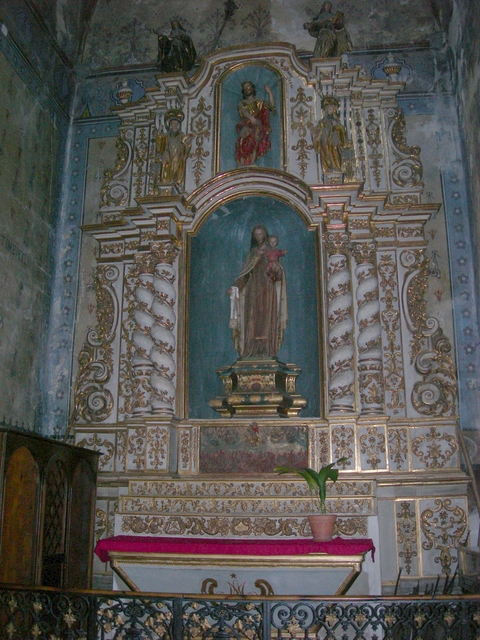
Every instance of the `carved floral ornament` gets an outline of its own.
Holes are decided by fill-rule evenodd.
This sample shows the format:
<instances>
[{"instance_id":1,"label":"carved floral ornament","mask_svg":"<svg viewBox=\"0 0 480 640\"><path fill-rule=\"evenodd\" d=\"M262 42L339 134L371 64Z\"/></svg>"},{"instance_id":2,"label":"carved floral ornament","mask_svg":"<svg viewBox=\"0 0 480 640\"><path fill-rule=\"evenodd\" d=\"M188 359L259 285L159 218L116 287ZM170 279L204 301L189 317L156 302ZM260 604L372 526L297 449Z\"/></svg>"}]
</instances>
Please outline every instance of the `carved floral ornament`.
<instances>
[{"instance_id":1,"label":"carved floral ornament","mask_svg":"<svg viewBox=\"0 0 480 640\"><path fill-rule=\"evenodd\" d=\"M466 510L451 498L442 499L438 498L431 507L425 508L420 517L421 530L424 537L422 548L427 551L434 550L440 553L435 558L435 562L439 564L443 573L450 574L452 563L457 562L456 549L465 537L468 522Z\"/></svg>"}]
</instances>

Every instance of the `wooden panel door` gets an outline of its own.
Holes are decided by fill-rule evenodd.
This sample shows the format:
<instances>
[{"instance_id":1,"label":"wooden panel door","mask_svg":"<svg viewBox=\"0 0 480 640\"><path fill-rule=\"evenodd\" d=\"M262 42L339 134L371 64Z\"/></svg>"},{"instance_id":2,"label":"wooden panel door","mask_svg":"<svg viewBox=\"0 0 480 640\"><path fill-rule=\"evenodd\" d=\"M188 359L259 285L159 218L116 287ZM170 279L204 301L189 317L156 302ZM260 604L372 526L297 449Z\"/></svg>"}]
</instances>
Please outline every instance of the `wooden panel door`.
<instances>
[{"instance_id":1,"label":"wooden panel door","mask_svg":"<svg viewBox=\"0 0 480 640\"><path fill-rule=\"evenodd\" d=\"M71 489L71 501L68 530L69 530L67 548L65 588L91 588L91 580L93 529L92 525L95 505L95 477L90 466L82 459L75 468Z\"/></svg>"},{"instance_id":2,"label":"wooden panel door","mask_svg":"<svg viewBox=\"0 0 480 640\"><path fill-rule=\"evenodd\" d=\"M39 472L35 461L29 450L24 446L17 449L9 460L5 476L4 493L4 509L2 521L0 559L0 581L24 585L30 585L35 583L37 544L37 534Z\"/></svg>"}]
</instances>

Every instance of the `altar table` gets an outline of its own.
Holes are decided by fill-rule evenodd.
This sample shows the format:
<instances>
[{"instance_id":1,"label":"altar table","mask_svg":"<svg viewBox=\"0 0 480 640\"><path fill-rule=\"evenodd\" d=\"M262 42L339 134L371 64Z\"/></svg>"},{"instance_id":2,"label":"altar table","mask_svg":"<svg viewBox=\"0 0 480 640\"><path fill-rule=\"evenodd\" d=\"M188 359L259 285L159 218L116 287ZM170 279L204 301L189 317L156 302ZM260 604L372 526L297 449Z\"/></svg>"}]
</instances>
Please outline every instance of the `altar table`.
<instances>
[{"instance_id":1,"label":"altar table","mask_svg":"<svg viewBox=\"0 0 480 640\"><path fill-rule=\"evenodd\" d=\"M101 561L109 562L117 577L132 591L183 594L284 595L312 596L333 595L344 595L360 573L365 556L370 551L374 555L375 548L371 539L343 539L338 537L329 542L320 543L310 539L256 540L154 537L150 536L116 536L98 541L95 551ZM116 580L114 587L122 589L122 584Z\"/></svg>"}]
</instances>

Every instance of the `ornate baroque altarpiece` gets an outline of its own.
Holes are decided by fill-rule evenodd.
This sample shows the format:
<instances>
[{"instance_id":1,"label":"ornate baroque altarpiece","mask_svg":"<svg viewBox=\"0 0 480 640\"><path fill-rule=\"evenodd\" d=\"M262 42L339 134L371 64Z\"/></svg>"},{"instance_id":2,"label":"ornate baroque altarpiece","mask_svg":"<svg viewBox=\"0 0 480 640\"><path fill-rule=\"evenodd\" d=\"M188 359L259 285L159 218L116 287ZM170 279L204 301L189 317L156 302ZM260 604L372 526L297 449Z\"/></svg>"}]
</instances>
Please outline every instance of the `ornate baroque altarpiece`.
<instances>
[{"instance_id":1,"label":"ornate baroque altarpiece","mask_svg":"<svg viewBox=\"0 0 480 640\"><path fill-rule=\"evenodd\" d=\"M115 534L244 537L310 536L306 517L311 507L306 484L273 475L277 464L319 466L345 456L338 482L329 489L328 509L339 514L338 534L373 538L379 553L363 589L372 593L393 588L400 568L407 583L455 571L458 545L467 535L466 477L460 468L455 375L451 344L424 298L429 271L424 226L441 205L423 201L421 149L409 141L405 117L396 100L403 83L366 78L360 68L343 69L340 59L301 61L290 45L219 51L205 59L192 79L180 74L158 75L158 86L137 102L127 102L115 111L120 120L115 156L104 175L96 223L83 226L86 237L95 239L95 266L90 287L95 296L96 324L88 333L79 352L71 427L77 444L101 451L97 507L97 537ZM279 350L267 366L254 361L246 375L232 340L231 286L249 252L252 229L260 226L279 239L277 266L285 275L289 311ZM258 136L267 135L267 143L250 164L237 160L239 105L246 82L253 84L269 118ZM337 137L322 138L322 131L333 123Z\"/></svg>"}]
</instances>

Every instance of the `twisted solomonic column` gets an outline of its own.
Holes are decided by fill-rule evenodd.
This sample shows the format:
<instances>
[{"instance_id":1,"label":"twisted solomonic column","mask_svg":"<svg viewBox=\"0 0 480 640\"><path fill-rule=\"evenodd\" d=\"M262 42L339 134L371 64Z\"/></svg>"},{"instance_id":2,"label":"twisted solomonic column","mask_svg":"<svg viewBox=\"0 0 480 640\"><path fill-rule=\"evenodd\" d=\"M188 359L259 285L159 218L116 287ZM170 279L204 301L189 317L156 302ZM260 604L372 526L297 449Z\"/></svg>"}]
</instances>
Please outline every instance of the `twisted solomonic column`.
<instances>
[{"instance_id":1,"label":"twisted solomonic column","mask_svg":"<svg viewBox=\"0 0 480 640\"><path fill-rule=\"evenodd\" d=\"M134 312L136 328L133 334L133 340L136 350L133 360L134 370L149 375L148 389L137 390L138 399L133 413L141 413L148 411L162 415L173 415L175 407L176 388L174 382L176 371L176 315L175 310L177 298L175 284L177 274L173 265L178 254L178 247L170 242L152 244L150 253L140 259L141 266L135 290L135 295L138 305Z\"/></svg>"},{"instance_id":2,"label":"twisted solomonic column","mask_svg":"<svg viewBox=\"0 0 480 640\"><path fill-rule=\"evenodd\" d=\"M358 312L357 317L358 379L361 407L361 414L383 414L384 391L382 361L380 309L377 272L375 265L375 243L369 242L359 242L352 245L352 253L357 264L355 274L357 281L356 296Z\"/></svg>"},{"instance_id":3,"label":"twisted solomonic column","mask_svg":"<svg viewBox=\"0 0 480 640\"><path fill-rule=\"evenodd\" d=\"M353 320L353 299L351 291L351 278L347 255L348 251L348 235L343 231L328 233L325 237L325 244L328 255L327 263L328 329L328 341L329 407L331 412L354 412L354 365Z\"/></svg>"},{"instance_id":4,"label":"twisted solomonic column","mask_svg":"<svg viewBox=\"0 0 480 640\"><path fill-rule=\"evenodd\" d=\"M133 397L132 405L134 414L138 415L150 411L151 390L150 379L153 368L153 364L150 358L150 353L154 345L153 341L150 335L150 330L154 322L152 311L153 294L152 289L153 275L150 271L150 265L144 260L139 266L140 273L138 274L135 289L136 307L133 314L135 326L132 336L135 352L132 358L132 364L134 376L132 393Z\"/></svg>"},{"instance_id":5,"label":"twisted solomonic column","mask_svg":"<svg viewBox=\"0 0 480 640\"><path fill-rule=\"evenodd\" d=\"M176 373L176 363L175 359L176 343L175 335L176 317L175 311L176 293L174 286L176 278L176 272L172 264L164 261L156 265L153 281L154 297L152 308L155 317L155 321L151 328L151 336L155 344L149 354L155 368L151 376L151 383L154 393L152 400L152 412L169 415L174 413L174 408L176 389L173 381Z\"/></svg>"}]
</instances>

